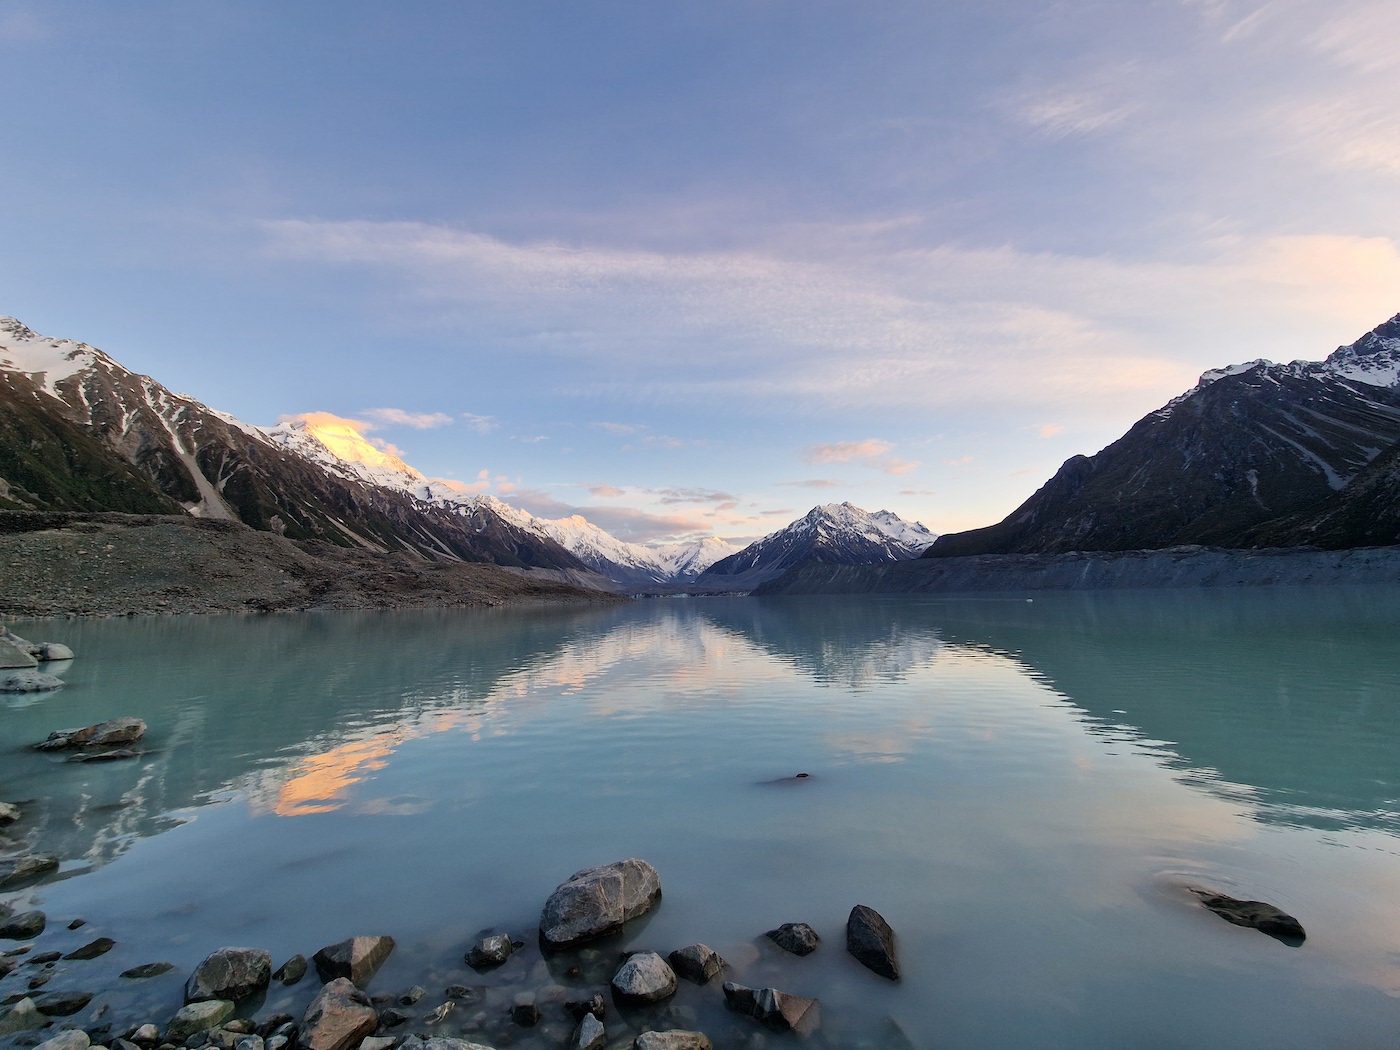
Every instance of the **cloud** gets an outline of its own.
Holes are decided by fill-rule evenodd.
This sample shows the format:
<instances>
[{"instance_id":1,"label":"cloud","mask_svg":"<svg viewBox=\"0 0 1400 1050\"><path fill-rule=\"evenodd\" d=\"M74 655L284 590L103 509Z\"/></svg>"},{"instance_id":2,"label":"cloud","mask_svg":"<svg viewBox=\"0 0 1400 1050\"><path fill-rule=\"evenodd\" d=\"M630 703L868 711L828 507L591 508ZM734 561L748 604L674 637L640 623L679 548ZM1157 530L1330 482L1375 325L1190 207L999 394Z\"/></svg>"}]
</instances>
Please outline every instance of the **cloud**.
<instances>
[{"instance_id":1,"label":"cloud","mask_svg":"<svg viewBox=\"0 0 1400 1050\"><path fill-rule=\"evenodd\" d=\"M899 495L906 496L930 496L937 495L937 490L919 490L908 489L904 490L900 490Z\"/></svg>"},{"instance_id":2,"label":"cloud","mask_svg":"<svg viewBox=\"0 0 1400 1050\"><path fill-rule=\"evenodd\" d=\"M911 471L920 465L920 461L912 461L883 455L896 447L890 442L874 438L861 441L848 441L811 446L804 451L802 458L809 463L853 462L894 475L901 475Z\"/></svg>"},{"instance_id":3,"label":"cloud","mask_svg":"<svg viewBox=\"0 0 1400 1050\"><path fill-rule=\"evenodd\" d=\"M698 447L708 443L702 439L688 440L662 435L647 435L635 444L630 443L622 446L622 451L629 451L638 448L653 448L674 449L693 446Z\"/></svg>"},{"instance_id":4,"label":"cloud","mask_svg":"<svg viewBox=\"0 0 1400 1050\"><path fill-rule=\"evenodd\" d=\"M727 502L732 505L740 498L735 495L719 491L702 488L665 488L645 490L661 497L658 502L662 504L693 503Z\"/></svg>"},{"instance_id":5,"label":"cloud","mask_svg":"<svg viewBox=\"0 0 1400 1050\"><path fill-rule=\"evenodd\" d=\"M1038 434L1043 439L1047 439L1055 436L1063 432L1064 428L1057 424L1045 424L1038 427Z\"/></svg>"},{"instance_id":6,"label":"cloud","mask_svg":"<svg viewBox=\"0 0 1400 1050\"><path fill-rule=\"evenodd\" d=\"M499 424L494 417L465 412L459 414L469 429L481 434L485 434L498 428Z\"/></svg>"},{"instance_id":7,"label":"cloud","mask_svg":"<svg viewBox=\"0 0 1400 1050\"><path fill-rule=\"evenodd\" d=\"M832 479L808 479L799 481L781 482L775 484L780 487L795 487L817 489L823 489L837 487L845 485L844 481Z\"/></svg>"},{"instance_id":8,"label":"cloud","mask_svg":"<svg viewBox=\"0 0 1400 1050\"><path fill-rule=\"evenodd\" d=\"M277 423L304 423L310 426L343 426L362 434L375 428L373 422L340 416L333 413L321 411L280 415L277 419Z\"/></svg>"},{"instance_id":9,"label":"cloud","mask_svg":"<svg viewBox=\"0 0 1400 1050\"><path fill-rule=\"evenodd\" d=\"M1089 86L1075 87L1071 86L1024 94L1012 101L1008 106L1016 118L1051 138L1062 138L1088 135L1117 125L1133 114L1137 107L1134 103L1122 101L1113 90Z\"/></svg>"},{"instance_id":10,"label":"cloud","mask_svg":"<svg viewBox=\"0 0 1400 1050\"><path fill-rule=\"evenodd\" d=\"M942 465L955 467L965 465L973 462L975 457L969 454L958 458L944 460Z\"/></svg>"},{"instance_id":11,"label":"cloud","mask_svg":"<svg viewBox=\"0 0 1400 1050\"><path fill-rule=\"evenodd\" d=\"M760 511L760 515L765 516L777 516L788 515L796 513L795 509L789 508L777 509Z\"/></svg>"},{"instance_id":12,"label":"cloud","mask_svg":"<svg viewBox=\"0 0 1400 1050\"><path fill-rule=\"evenodd\" d=\"M601 506L576 506L559 501L547 492L530 489L519 489L510 494L510 502L539 517L555 519L579 515L620 539L640 543L684 541L711 534L712 527L704 521L679 515L658 515L632 508Z\"/></svg>"},{"instance_id":13,"label":"cloud","mask_svg":"<svg viewBox=\"0 0 1400 1050\"><path fill-rule=\"evenodd\" d=\"M621 436L635 433L645 428L640 425L601 421L590 423L590 427L604 431L608 433Z\"/></svg>"},{"instance_id":14,"label":"cloud","mask_svg":"<svg viewBox=\"0 0 1400 1050\"><path fill-rule=\"evenodd\" d=\"M884 473L892 475L902 475L910 472L921 465L920 461L911 461L891 457L880 461L880 467Z\"/></svg>"},{"instance_id":15,"label":"cloud","mask_svg":"<svg viewBox=\"0 0 1400 1050\"><path fill-rule=\"evenodd\" d=\"M402 459L405 454L403 450L390 442L380 438L373 437L368 439L371 445L388 454L397 458Z\"/></svg>"},{"instance_id":16,"label":"cloud","mask_svg":"<svg viewBox=\"0 0 1400 1050\"><path fill-rule=\"evenodd\" d=\"M537 444L543 442L548 441L549 437L545 435L535 435L533 436L521 437L514 439L524 443Z\"/></svg>"},{"instance_id":17,"label":"cloud","mask_svg":"<svg viewBox=\"0 0 1400 1050\"><path fill-rule=\"evenodd\" d=\"M377 424L393 426L405 426L417 429L431 429L452 424L452 417L442 412L426 413L412 413L396 408L373 408L361 413Z\"/></svg>"},{"instance_id":18,"label":"cloud","mask_svg":"<svg viewBox=\"0 0 1400 1050\"><path fill-rule=\"evenodd\" d=\"M590 494L600 497L618 497L624 495L626 490L607 484L602 484L588 488Z\"/></svg>"}]
</instances>

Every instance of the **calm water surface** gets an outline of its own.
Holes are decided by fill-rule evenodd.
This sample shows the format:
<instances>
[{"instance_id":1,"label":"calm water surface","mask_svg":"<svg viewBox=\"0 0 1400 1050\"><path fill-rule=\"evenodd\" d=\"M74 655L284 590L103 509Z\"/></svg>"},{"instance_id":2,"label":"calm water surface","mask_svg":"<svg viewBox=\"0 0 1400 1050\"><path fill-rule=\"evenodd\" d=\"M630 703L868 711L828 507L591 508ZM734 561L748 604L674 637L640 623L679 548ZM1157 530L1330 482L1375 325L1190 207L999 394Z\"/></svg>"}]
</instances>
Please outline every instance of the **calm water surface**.
<instances>
[{"instance_id":1,"label":"calm water surface","mask_svg":"<svg viewBox=\"0 0 1400 1050\"><path fill-rule=\"evenodd\" d=\"M142 962L173 961L172 974L101 994L76 1022L109 1003L106 1020L164 1020L178 1004L182 979L207 952L224 944L267 947L279 961L357 933L391 933L400 944L370 993L427 985L426 1014L450 982L486 986L491 1026L513 993L554 981L590 992L626 946L666 950L702 940L736 961L734 978L821 998L824 1026L812 1045L884 1047L892 1017L918 1048L1394 1048L1400 1023L1400 592L1375 590L1046 595L1025 599L658 600L612 609L179 618L18 625L21 633L74 646L64 691L0 704L0 799L27 800L26 841L66 857L63 879L3 898L51 914L41 945L65 950L105 934L119 946L98 961L66 963L47 989L109 987L116 972ZM578 980L540 956L530 935L549 891L575 869L628 856L648 858L660 871L666 896L650 918L596 956ZM50 731L122 714L146 719L150 754L134 762L77 765L26 749ZM612 1013L609 1024L698 1024L723 1048L787 1045L721 1010L719 988L684 985L669 1017ZM1190 884L1272 902L1301 918L1310 936L1298 949L1224 922L1195 905ZM843 952L845 914L858 902L877 908L898 931L905 979L894 985L864 970ZM470 939L489 927L532 941L520 957L482 978L459 961ZM824 942L809 958L784 957L757 935L787 920L811 923ZM299 1011L314 993L313 981L274 991L258 1009ZM517 1048L556 1046L568 1033L559 1022L513 1033ZM475 1022L464 1008L441 1026L447 1035Z\"/></svg>"}]
</instances>

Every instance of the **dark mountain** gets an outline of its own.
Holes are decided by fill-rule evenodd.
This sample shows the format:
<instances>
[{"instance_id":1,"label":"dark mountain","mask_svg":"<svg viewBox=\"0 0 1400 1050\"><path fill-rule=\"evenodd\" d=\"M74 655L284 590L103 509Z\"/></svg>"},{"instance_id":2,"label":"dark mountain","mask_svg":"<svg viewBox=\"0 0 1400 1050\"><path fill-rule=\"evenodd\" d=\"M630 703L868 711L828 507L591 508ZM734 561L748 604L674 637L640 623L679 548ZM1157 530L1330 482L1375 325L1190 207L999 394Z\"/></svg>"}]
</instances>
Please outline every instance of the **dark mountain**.
<instances>
[{"instance_id":1,"label":"dark mountain","mask_svg":"<svg viewBox=\"0 0 1400 1050\"><path fill-rule=\"evenodd\" d=\"M845 564L864 564L915 559L936 537L919 523L905 522L890 511L867 512L848 503L818 506L801 519L709 567L694 580L695 588L730 591L747 591L805 561Z\"/></svg>"},{"instance_id":2,"label":"dark mountain","mask_svg":"<svg viewBox=\"0 0 1400 1050\"><path fill-rule=\"evenodd\" d=\"M586 566L556 542L504 519L485 504L434 505L403 492L338 473L272 439L269 434L167 389L151 378L131 373L105 354L85 344L42 337L10 317L0 320L0 509L156 512L238 520L256 529L375 551L407 551L432 559L484 562L586 573Z\"/></svg>"},{"instance_id":3,"label":"dark mountain","mask_svg":"<svg viewBox=\"0 0 1400 1050\"><path fill-rule=\"evenodd\" d=\"M942 557L997 553L1051 553L1156 549L1179 545L1256 546L1283 541L1345 546L1364 536L1364 542L1400 543L1395 524L1395 452L1382 456L1400 440L1400 320L1400 315L1321 362L1273 363L1258 361L1206 373L1195 388L1139 421L1122 437L1092 457L1076 456L1065 462L1055 476L1003 521L987 528L940 537L923 556ZM1365 525L1367 516L1392 525Z\"/></svg>"}]
</instances>

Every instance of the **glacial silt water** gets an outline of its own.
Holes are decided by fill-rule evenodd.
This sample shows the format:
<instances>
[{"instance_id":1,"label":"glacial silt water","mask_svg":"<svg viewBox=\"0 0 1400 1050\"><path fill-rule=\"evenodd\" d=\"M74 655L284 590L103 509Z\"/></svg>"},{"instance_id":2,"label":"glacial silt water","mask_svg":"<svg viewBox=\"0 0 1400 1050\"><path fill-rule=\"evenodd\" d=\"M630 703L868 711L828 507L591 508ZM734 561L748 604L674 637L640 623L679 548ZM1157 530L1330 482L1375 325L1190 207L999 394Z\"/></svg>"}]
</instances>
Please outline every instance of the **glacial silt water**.
<instances>
[{"instance_id":1,"label":"glacial silt water","mask_svg":"<svg viewBox=\"0 0 1400 1050\"><path fill-rule=\"evenodd\" d=\"M623 949L710 944L732 961L731 979L821 998L822 1026L811 1045L898 1046L891 1018L918 1048L1394 1047L1400 1023L1400 592L1375 588L974 598L649 600L618 608L320 614L16 624L21 634L68 643L78 652L58 693L6 697L0 707L0 796L27 811L12 837L66 858L60 879L0 897L50 914L37 950L70 949L105 934L118 946L97 960L59 963L45 991L81 987L99 994L71 1023L164 1021L179 1004L182 980L209 951L227 945L266 947L278 962L355 934L392 934L399 947L369 987L371 995L427 987L405 1030L417 1030L451 983L483 988L433 1030L519 1048L558 1046L569 1033L548 991L540 1028L501 1027L513 995L563 984L573 999L603 988ZM631 856L656 865L665 893L652 915L593 953L579 975L541 954L532 934L545 898L573 870ZM723 1010L719 987L683 984L674 1002L646 1012L610 1009L610 1037L623 1038L645 1025L703 1028L722 1049L788 1043ZM52 731L124 714L150 724L142 758L80 765L27 747ZM1300 948L1225 922L1197 905L1193 885L1273 903L1301 919L1309 934ZM844 950L844 920L854 904L875 907L896 929L904 978L893 984L860 967ZM528 946L502 968L478 975L461 962L470 941L487 928L512 933ZM810 922L823 941L807 958L782 955L760 935L783 922ZM300 1013L317 985L313 977L248 1009ZM120 970L158 960L176 964L166 976L118 982ZM17 993L35 969L21 967L0 990Z\"/></svg>"}]
</instances>

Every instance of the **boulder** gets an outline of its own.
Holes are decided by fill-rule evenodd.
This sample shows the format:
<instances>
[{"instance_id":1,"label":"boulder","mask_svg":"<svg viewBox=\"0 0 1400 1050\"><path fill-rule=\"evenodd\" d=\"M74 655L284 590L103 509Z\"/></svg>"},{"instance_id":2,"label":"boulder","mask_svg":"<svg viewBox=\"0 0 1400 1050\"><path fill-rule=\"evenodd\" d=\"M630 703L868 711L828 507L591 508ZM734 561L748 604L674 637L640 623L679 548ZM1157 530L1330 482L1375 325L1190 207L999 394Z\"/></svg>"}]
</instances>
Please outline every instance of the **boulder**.
<instances>
[{"instance_id":1,"label":"boulder","mask_svg":"<svg viewBox=\"0 0 1400 1050\"><path fill-rule=\"evenodd\" d=\"M547 902L541 918L540 933L546 947L555 950L571 947L618 932L625 922L645 914L661 896L660 878L653 866L639 859L632 858L611 864L581 870L558 886Z\"/></svg>"},{"instance_id":2,"label":"boulder","mask_svg":"<svg viewBox=\"0 0 1400 1050\"><path fill-rule=\"evenodd\" d=\"M277 980L285 986L295 985L305 976L308 966L306 958L300 953L290 958L272 974L273 979Z\"/></svg>"},{"instance_id":3,"label":"boulder","mask_svg":"<svg viewBox=\"0 0 1400 1050\"><path fill-rule=\"evenodd\" d=\"M232 1017L235 1011L235 1004L227 1000L207 1000L186 1005L176 1013L167 1024L164 1036L164 1042L178 1045L197 1033L203 1032L215 1027Z\"/></svg>"},{"instance_id":4,"label":"boulder","mask_svg":"<svg viewBox=\"0 0 1400 1050\"><path fill-rule=\"evenodd\" d=\"M116 944L111 938L101 937L63 956L64 960L89 960L100 956L111 950Z\"/></svg>"},{"instance_id":5,"label":"boulder","mask_svg":"<svg viewBox=\"0 0 1400 1050\"><path fill-rule=\"evenodd\" d=\"M238 1000L246 998L268 988L271 972L271 955L263 949L224 947L210 954L189 977L185 987L185 1002L190 1003L211 1000Z\"/></svg>"},{"instance_id":6,"label":"boulder","mask_svg":"<svg viewBox=\"0 0 1400 1050\"><path fill-rule=\"evenodd\" d=\"M776 1031L792 1031L808 1035L819 1026L819 1001L768 988L753 989L727 981L722 987L727 1007L734 1012L757 1020Z\"/></svg>"},{"instance_id":7,"label":"boulder","mask_svg":"<svg viewBox=\"0 0 1400 1050\"><path fill-rule=\"evenodd\" d=\"M19 671L0 678L0 693L28 693L52 691L61 688L65 684L59 677L36 671Z\"/></svg>"},{"instance_id":8,"label":"boulder","mask_svg":"<svg viewBox=\"0 0 1400 1050\"><path fill-rule=\"evenodd\" d=\"M123 717L109 720L82 728L51 732L46 740L34 746L36 750L46 751L90 747L115 747L136 742L143 737L147 727L143 720L130 717Z\"/></svg>"},{"instance_id":9,"label":"boulder","mask_svg":"<svg viewBox=\"0 0 1400 1050\"><path fill-rule=\"evenodd\" d=\"M606 1002L601 994L595 994L591 999L578 1001L566 1001L564 1005L567 1012L576 1020L581 1020L585 1015L590 1015L602 1022L606 1017Z\"/></svg>"},{"instance_id":10,"label":"boulder","mask_svg":"<svg viewBox=\"0 0 1400 1050\"><path fill-rule=\"evenodd\" d=\"M1202 890L1193 890L1201 899L1202 906L1236 925L1255 929L1288 943L1299 944L1305 940L1306 934L1301 924L1296 918L1265 902L1236 899L1226 895Z\"/></svg>"},{"instance_id":11,"label":"boulder","mask_svg":"<svg viewBox=\"0 0 1400 1050\"><path fill-rule=\"evenodd\" d=\"M47 1018L40 1014L31 998L27 997L20 999L11 1006L7 1012L0 1016L0 1036L38 1029L48 1023Z\"/></svg>"},{"instance_id":12,"label":"boulder","mask_svg":"<svg viewBox=\"0 0 1400 1050\"><path fill-rule=\"evenodd\" d=\"M395 948L395 942L391 936L357 936L323 948L313 955L312 960L322 981L327 982L340 978L347 979L361 987L370 980Z\"/></svg>"},{"instance_id":13,"label":"boulder","mask_svg":"<svg viewBox=\"0 0 1400 1050\"><path fill-rule=\"evenodd\" d=\"M148 1022L137 1027L130 1035L129 1040L138 1045L156 1045L160 1039L160 1032L156 1025Z\"/></svg>"},{"instance_id":14,"label":"boulder","mask_svg":"<svg viewBox=\"0 0 1400 1050\"><path fill-rule=\"evenodd\" d=\"M45 994L35 998L34 1003L39 1012L49 1017L66 1017L76 1013L88 1004L93 997L91 993L76 991L60 991Z\"/></svg>"},{"instance_id":15,"label":"boulder","mask_svg":"<svg viewBox=\"0 0 1400 1050\"><path fill-rule=\"evenodd\" d=\"M400 1045L399 1050L492 1050L492 1048L484 1045L463 1040L445 1037L424 1038L420 1036L410 1035Z\"/></svg>"},{"instance_id":16,"label":"boulder","mask_svg":"<svg viewBox=\"0 0 1400 1050\"><path fill-rule=\"evenodd\" d=\"M88 1034L82 1030L70 1029L61 1032L52 1038L39 1044L36 1050L87 1050L91 1044Z\"/></svg>"},{"instance_id":17,"label":"boulder","mask_svg":"<svg viewBox=\"0 0 1400 1050\"><path fill-rule=\"evenodd\" d=\"M849 914L846 932L848 952L870 970L893 981L900 977L894 941L893 930L881 915L867 906L857 905Z\"/></svg>"},{"instance_id":18,"label":"boulder","mask_svg":"<svg viewBox=\"0 0 1400 1050\"><path fill-rule=\"evenodd\" d=\"M119 978L134 979L147 979L167 972L174 968L170 962L157 962L137 966L124 971L119 974Z\"/></svg>"},{"instance_id":19,"label":"boulder","mask_svg":"<svg viewBox=\"0 0 1400 1050\"><path fill-rule=\"evenodd\" d=\"M72 649L62 643L50 642L43 642L34 647L37 651L31 650L31 654L40 662L52 662L64 660L70 660L74 658L74 653Z\"/></svg>"},{"instance_id":20,"label":"boulder","mask_svg":"<svg viewBox=\"0 0 1400 1050\"><path fill-rule=\"evenodd\" d=\"M0 860L0 889L15 886L50 873L58 869L61 860L53 854L27 854L20 856Z\"/></svg>"},{"instance_id":21,"label":"boulder","mask_svg":"<svg viewBox=\"0 0 1400 1050\"><path fill-rule=\"evenodd\" d=\"M378 1026L378 1014L366 995L346 977L337 977L327 983L306 1010L299 1029L298 1044L304 1050L354 1050L365 1037L372 1035Z\"/></svg>"},{"instance_id":22,"label":"boulder","mask_svg":"<svg viewBox=\"0 0 1400 1050\"><path fill-rule=\"evenodd\" d=\"M510 936L502 934L485 937L472 947L465 956L465 961L475 969L485 969L503 964L514 951Z\"/></svg>"},{"instance_id":23,"label":"boulder","mask_svg":"<svg viewBox=\"0 0 1400 1050\"><path fill-rule=\"evenodd\" d=\"M7 826L16 822L21 818L21 810L15 805L8 803L0 803L0 827Z\"/></svg>"},{"instance_id":24,"label":"boulder","mask_svg":"<svg viewBox=\"0 0 1400 1050\"><path fill-rule=\"evenodd\" d=\"M671 966L678 975L698 984L704 984L720 973L724 966L724 960L714 950L703 944L697 943L669 953L668 959Z\"/></svg>"},{"instance_id":25,"label":"boulder","mask_svg":"<svg viewBox=\"0 0 1400 1050\"><path fill-rule=\"evenodd\" d=\"M662 957L654 952L640 952L630 956L613 977L611 983L614 992L620 999L630 1002L657 1002L674 994L677 988L676 974Z\"/></svg>"},{"instance_id":26,"label":"boulder","mask_svg":"<svg viewBox=\"0 0 1400 1050\"><path fill-rule=\"evenodd\" d=\"M17 940L23 940L36 937L42 933L46 925L46 915L41 911L34 910L22 913L0 921L0 939Z\"/></svg>"},{"instance_id":27,"label":"boulder","mask_svg":"<svg viewBox=\"0 0 1400 1050\"><path fill-rule=\"evenodd\" d=\"M603 1024L591 1013L585 1013L572 1036L569 1046L569 1050L601 1050L606 1046L607 1038Z\"/></svg>"},{"instance_id":28,"label":"boulder","mask_svg":"<svg viewBox=\"0 0 1400 1050\"><path fill-rule=\"evenodd\" d=\"M16 644L13 636L0 637L0 669L33 668L37 666L38 660L28 652L26 647L22 647Z\"/></svg>"},{"instance_id":29,"label":"boulder","mask_svg":"<svg viewBox=\"0 0 1400 1050\"><path fill-rule=\"evenodd\" d=\"M780 948L794 955L805 956L816 950L820 939L816 933L807 923L786 923L776 929L768 931L766 935Z\"/></svg>"},{"instance_id":30,"label":"boulder","mask_svg":"<svg viewBox=\"0 0 1400 1050\"><path fill-rule=\"evenodd\" d=\"M712 1044L709 1038L701 1032L684 1030L646 1031L635 1038L633 1046L637 1050L712 1050Z\"/></svg>"}]
</instances>

